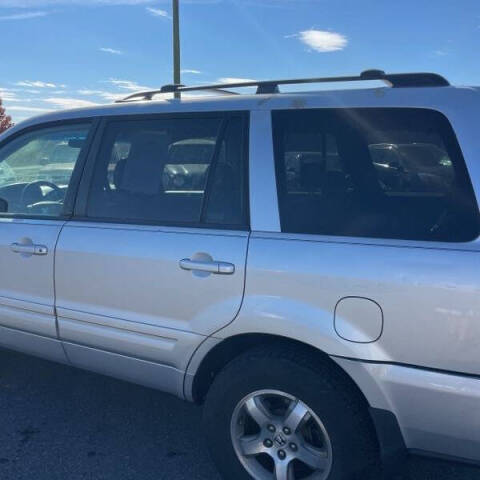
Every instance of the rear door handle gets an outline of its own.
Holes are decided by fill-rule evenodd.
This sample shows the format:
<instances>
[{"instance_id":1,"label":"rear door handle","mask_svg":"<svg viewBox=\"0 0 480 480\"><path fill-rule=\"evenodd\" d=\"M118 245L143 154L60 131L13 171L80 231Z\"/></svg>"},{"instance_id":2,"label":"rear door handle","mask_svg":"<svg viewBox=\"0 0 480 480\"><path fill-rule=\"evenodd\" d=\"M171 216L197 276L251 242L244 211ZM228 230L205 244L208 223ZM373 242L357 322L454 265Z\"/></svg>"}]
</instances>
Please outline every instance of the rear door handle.
<instances>
[{"instance_id":1,"label":"rear door handle","mask_svg":"<svg viewBox=\"0 0 480 480\"><path fill-rule=\"evenodd\" d=\"M208 272L215 274L233 274L235 271L235 266L231 263L216 261L199 261L188 259L181 259L179 263L181 269L188 270Z\"/></svg>"},{"instance_id":2,"label":"rear door handle","mask_svg":"<svg viewBox=\"0 0 480 480\"><path fill-rule=\"evenodd\" d=\"M13 252L22 254L33 255L44 255L48 254L48 249L45 245L31 244L26 244L12 243L10 247Z\"/></svg>"}]
</instances>

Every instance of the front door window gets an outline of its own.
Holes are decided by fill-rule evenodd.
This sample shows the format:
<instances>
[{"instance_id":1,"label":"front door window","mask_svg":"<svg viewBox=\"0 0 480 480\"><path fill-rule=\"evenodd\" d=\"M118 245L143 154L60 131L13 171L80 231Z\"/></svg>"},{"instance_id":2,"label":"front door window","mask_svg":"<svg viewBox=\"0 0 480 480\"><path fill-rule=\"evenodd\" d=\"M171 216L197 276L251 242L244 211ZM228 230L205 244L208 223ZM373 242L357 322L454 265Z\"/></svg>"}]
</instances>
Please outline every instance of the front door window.
<instances>
[{"instance_id":1,"label":"front door window","mask_svg":"<svg viewBox=\"0 0 480 480\"><path fill-rule=\"evenodd\" d=\"M61 215L64 200L71 178L75 164L85 144L89 129L89 124L73 125L40 129L21 135L5 145L0 151L0 214L56 217Z\"/></svg>"}]
</instances>

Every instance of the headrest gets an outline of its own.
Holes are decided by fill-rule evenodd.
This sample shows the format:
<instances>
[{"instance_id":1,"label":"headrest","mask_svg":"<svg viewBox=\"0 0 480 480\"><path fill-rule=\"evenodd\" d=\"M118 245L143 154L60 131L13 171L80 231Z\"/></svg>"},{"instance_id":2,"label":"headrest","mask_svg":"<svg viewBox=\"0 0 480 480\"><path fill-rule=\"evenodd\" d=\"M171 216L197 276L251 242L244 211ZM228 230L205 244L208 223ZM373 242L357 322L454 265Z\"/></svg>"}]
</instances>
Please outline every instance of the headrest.
<instances>
[{"instance_id":1,"label":"headrest","mask_svg":"<svg viewBox=\"0 0 480 480\"><path fill-rule=\"evenodd\" d=\"M168 149L168 140L165 135L161 135L155 132L141 132L132 138L131 146L129 155L125 162L122 175L119 181L121 189L133 193L138 193L152 195L159 193L161 189L164 166L167 161Z\"/></svg>"},{"instance_id":2,"label":"headrest","mask_svg":"<svg viewBox=\"0 0 480 480\"><path fill-rule=\"evenodd\" d=\"M327 171L325 174L323 187L324 191L329 192L346 192L348 189L348 184L347 179L344 173L339 171Z\"/></svg>"},{"instance_id":3,"label":"headrest","mask_svg":"<svg viewBox=\"0 0 480 480\"><path fill-rule=\"evenodd\" d=\"M316 191L320 189L322 185L323 176L324 168L322 164L318 162L311 163L305 163L301 164L300 172L301 182L302 186L309 191Z\"/></svg>"}]
</instances>

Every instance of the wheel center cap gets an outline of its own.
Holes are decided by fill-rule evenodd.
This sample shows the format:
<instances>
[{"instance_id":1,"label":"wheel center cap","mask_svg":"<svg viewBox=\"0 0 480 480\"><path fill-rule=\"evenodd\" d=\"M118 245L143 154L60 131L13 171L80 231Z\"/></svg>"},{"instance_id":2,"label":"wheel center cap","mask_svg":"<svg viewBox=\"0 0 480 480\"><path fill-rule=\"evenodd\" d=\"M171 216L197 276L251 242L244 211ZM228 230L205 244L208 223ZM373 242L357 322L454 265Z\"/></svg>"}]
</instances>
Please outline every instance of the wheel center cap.
<instances>
[{"instance_id":1,"label":"wheel center cap","mask_svg":"<svg viewBox=\"0 0 480 480\"><path fill-rule=\"evenodd\" d=\"M274 438L274 440L275 444L279 447L283 447L285 446L287 442L283 434L279 433Z\"/></svg>"}]
</instances>

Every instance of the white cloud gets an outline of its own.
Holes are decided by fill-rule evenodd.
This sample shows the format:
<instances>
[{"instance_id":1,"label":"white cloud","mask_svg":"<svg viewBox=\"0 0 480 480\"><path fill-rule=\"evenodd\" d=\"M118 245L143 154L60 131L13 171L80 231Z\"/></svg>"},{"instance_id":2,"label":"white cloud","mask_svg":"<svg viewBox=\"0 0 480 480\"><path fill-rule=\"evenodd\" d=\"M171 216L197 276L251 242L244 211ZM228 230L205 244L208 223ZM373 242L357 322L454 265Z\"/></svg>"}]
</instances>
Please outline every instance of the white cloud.
<instances>
[{"instance_id":1,"label":"white cloud","mask_svg":"<svg viewBox=\"0 0 480 480\"><path fill-rule=\"evenodd\" d=\"M229 77L222 77L218 79L219 84L220 83L227 83L225 84L232 83L241 83L250 82L254 82L257 80L247 78Z\"/></svg>"},{"instance_id":2,"label":"white cloud","mask_svg":"<svg viewBox=\"0 0 480 480\"><path fill-rule=\"evenodd\" d=\"M142 85L134 81L129 80L117 79L112 78L103 82L109 84L117 90L112 91L100 89L95 89L85 88L77 90L77 94L89 97L97 97L109 102L113 102L123 98L129 94L135 92L149 90L153 90L154 88Z\"/></svg>"},{"instance_id":3,"label":"white cloud","mask_svg":"<svg viewBox=\"0 0 480 480\"><path fill-rule=\"evenodd\" d=\"M347 37L339 33L319 30L311 29L309 30L302 31L295 35L299 40L312 49L318 52L329 52L342 50L347 46L348 42Z\"/></svg>"},{"instance_id":4,"label":"white cloud","mask_svg":"<svg viewBox=\"0 0 480 480\"><path fill-rule=\"evenodd\" d=\"M17 14L4 15L0 16L0 21L9 20L21 20L42 17L48 15L48 12L42 11L30 11L32 12L16 13ZM1 0L0 1L0 7L1 5Z\"/></svg>"},{"instance_id":5,"label":"white cloud","mask_svg":"<svg viewBox=\"0 0 480 480\"><path fill-rule=\"evenodd\" d=\"M77 91L78 94L86 96L93 96L100 97L104 99L112 102L123 98L126 96L126 93L116 93L100 90L96 90L82 89Z\"/></svg>"},{"instance_id":6,"label":"white cloud","mask_svg":"<svg viewBox=\"0 0 480 480\"><path fill-rule=\"evenodd\" d=\"M32 107L17 105L13 105L9 104L6 108L7 113L11 111L15 111L28 112L36 113L47 112L52 111L52 109L46 108L36 107Z\"/></svg>"},{"instance_id":7,"label":"white cloud","mask_svg":"<svg viewBox=\"0 0 480 480\"><path fill-rule=\"evenodd\" d=\"M120 50L119 50L107 47L101 47L99 50L103 52L112 54L117 55L121 55L124 53Z\"/></svg>"},{"instance_id":8,"label":"white cloud","mask_svg":"<svg viewBox=\"0 0 480 480\"><path fill-rule=\"evenodd\" d=\"M98 96L110 102L114 102L118 100L123 99L126 95L123 93L103 92Z\"/></svg>"},{"instance_id":9,"label":"white cloud","mask_svg":"<svg viewBox=\"0 0 480 480\"><path fill-rule=\"evenodd\" d=\"M194 69L182 69L181 72L183 74L201 74L202 72L198 70Z\"/></svg>"},{"instance_id":10,"label":"white cloud","mask_svg":"<svg viewBox=\"0 0 480 480\"><path fill-rule=\"evenodd\" d=\"M449 54L449 51L445 49L439 49L434 51L434 55L439 57L446 56Z\"/></svg>"},{"instance_id":11,"label":"white cloud","mask_svg":"<svg viewBox=\"0 0 480 480\"><path fill-rule=\"evenodd\" d=\"M170 18L171 18L167 11L157 8L151 7L147 7L146 10L152 15L157 17Z\"/></svg>"},{"instance_id":12,"label":"white cloud","mask_svg":"<svg viewBox=\"0 0 480 480\"><path fill-rule=\"evenodd\" d=\"M19 89L13 89L1 88L0 86L0 98L1 100L10 101L14 101L18 100L17 91Z\"/></svg>"},{"instance_id":13,"label":"white cloud","mask_svg":"<svg viewBox=\"0 0 480 480\"><path fill-rule=\"evenodd\" d=\"M81 89L76 91L78 92L77 93L81 95L89 96L94 95L99 95L103 93L103 91L99 90Z\"/></svg>"},{"instance_id":14,"label":"white cloud","mask_svg":"<svg viewBox=\"0 0 480 480\"><path fill-rule=\"evenodd\" d=\"M86 100L73 98L53 97L49 97L51 98L46 98L42 99L43 102L52 104L57 107L64 108L74 108L94 106L98 105L98 103Z\"/></svg>"},{"instance_id":15,"label":"white cloud","mask_svg":"<svg viewBox=\"0 0 480 480\"><path fill-rule=\"evenodd\" d=\"M35 100L24 95L26 94L37 94L41 91L18 88L10 88L0 87L0 99L5 101L12 102L29 103Z\"/></svg>"},{"instance_id":16,"label":"white cloud","mask_svg":"<svg viewBox=\"0 0 480 480\"><path fill-rule=\"evenodd\" d=\"M107 83L109 83L121 89L131 91L152 90L152 88L145 86L140 85L136 82L127 80L113 79L114 78L107 80Z\"/></svg>"},{"instance_id":17,"label":"white cloud","mask_svg":"<svg viewBox=\"0 0 480 480\"><path fill-rule=\"evenodd\" d=\"M5 94L0 89L0 100L8 102L29 103L33 102L34 100L30 98L20 97L16 94L7 93Z\"/></svg>"},{"instance_id":18,"label":"white cloud","mask_svg":"<svg viewBox=\"0 0 480 480\"><path fill-rule=\"evenodd\" d=\"M45 88L54 88L63 87L66 85L58 85L50 82L36 81L20 81L15 84L15 85L23 87Z\"/></svg>"}]
</instances>

